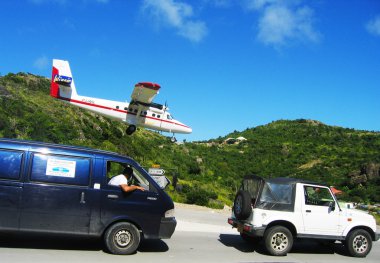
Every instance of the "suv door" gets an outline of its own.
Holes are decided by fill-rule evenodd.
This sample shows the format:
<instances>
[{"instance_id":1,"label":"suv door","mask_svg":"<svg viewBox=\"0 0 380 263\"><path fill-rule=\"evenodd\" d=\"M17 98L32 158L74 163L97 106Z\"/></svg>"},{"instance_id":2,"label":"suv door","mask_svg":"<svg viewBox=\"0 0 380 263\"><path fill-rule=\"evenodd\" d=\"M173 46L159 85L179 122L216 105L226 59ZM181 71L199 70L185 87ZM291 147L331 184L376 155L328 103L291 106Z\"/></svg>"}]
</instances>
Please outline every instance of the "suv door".
<instances>
[{"instance_id":1,"label":"suv door","mask_svg":"<svg viewBox=\"0 0 380 263\"><path fill-rule=\"evenodd\" d=\"M105 160L104 165L104 181L102 185L101 198L101 220L102 224L107 225L119 219L131 221L143 230L144 235L153 236L158 236L159 227L163 214L162 209L158 203L160 202L160 197L157 190L146 177L148 176L142 168L131 162L112 160ZM142 186L147 189L144 191L138 190L128 193L123 192L119 186L112 186L107 184L110 178L121 173L125 166L130 166L134 171L134 179L129 183Z\"/></svg>"},{"instance_id":2,"label":"suv door","mask_svg":"<svg viewBox=\"0 0 380 263\"><path fill-rule=\"evenodd\" d=\"M340 218L341 216L339 207L336 205L335 200L329 188L327 187L311 185L304 185L304 199L302 203L302 211L304 226L304 230L305 234L340 236Z\"/></svg>"},{"instance_id":3,"label":"suv door","mask_svg":"<svg viewBox=\"0 0 380 263\"><path fill-rule=\"evenodd\" d=\"M92 162L90 158L75 156L69 156L35 153L31 157L29 176L29 181L25 183L22 198L20 229L34 231L60 233L85 234L89 232L91 208L93 202L92 193L88 187L90 179L91 167Z\"/></svg>"}]
</instances>

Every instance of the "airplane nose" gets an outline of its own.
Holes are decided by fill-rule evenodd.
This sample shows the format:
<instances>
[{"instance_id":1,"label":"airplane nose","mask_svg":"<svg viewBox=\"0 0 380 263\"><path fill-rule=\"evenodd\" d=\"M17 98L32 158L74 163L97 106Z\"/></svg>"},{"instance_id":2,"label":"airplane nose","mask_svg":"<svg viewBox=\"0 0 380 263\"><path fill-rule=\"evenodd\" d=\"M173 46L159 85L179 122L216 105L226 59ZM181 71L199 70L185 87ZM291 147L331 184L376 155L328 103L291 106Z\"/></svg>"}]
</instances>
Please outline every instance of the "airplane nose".
<instances>
[{"instance_id":1,"label":"airplane nose","mask_svg":"<svg viewBox=\"0 0 380 263\"><path fill-rule=\"evenodd\" d=\"M186 128L185 129L185 133L192 133L192 128L188 127Z\"/></svg>"},{"instance_id":2,"label":"airplane nose","mask_svg":"<svg viewBox=\"0 0 380 263\"><path fill-rule=\"evenodd\" d=\"M192 128L182 123L177 121L177 131L175 132L180 133L186 133L184 134L192 133Z\"/></svg>"}]
</instances>

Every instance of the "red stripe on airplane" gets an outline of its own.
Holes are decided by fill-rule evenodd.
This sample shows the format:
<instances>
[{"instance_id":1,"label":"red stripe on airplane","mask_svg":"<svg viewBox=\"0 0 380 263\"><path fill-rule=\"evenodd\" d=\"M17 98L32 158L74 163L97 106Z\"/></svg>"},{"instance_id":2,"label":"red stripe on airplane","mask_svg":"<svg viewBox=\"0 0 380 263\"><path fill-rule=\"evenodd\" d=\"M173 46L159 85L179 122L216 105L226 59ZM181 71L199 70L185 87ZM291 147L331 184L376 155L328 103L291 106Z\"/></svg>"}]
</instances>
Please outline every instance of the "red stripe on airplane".
<instances>
[{"instance_id":1,"label":"red stripe on airplane","mask_svg":"<svg viewBox=\"0 0 380 263\"><path fill-rule=\"evenodd\" d=\"M50 94L52 97L59 98L59 84L54 82L54 77L59 74L59 72L57 68L53 67L52 71L52 75L51 84Z\"/></svg>"}]
</instances>

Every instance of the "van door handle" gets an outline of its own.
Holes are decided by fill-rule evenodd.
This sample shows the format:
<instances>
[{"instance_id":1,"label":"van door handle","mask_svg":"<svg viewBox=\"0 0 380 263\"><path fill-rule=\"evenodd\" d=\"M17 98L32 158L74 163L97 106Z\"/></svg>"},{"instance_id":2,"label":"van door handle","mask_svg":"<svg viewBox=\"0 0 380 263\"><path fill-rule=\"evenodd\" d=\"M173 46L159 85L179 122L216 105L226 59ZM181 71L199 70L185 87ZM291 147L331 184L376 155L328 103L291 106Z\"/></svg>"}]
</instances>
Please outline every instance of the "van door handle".
<instances>
[{"instance_id":1,"label":"van door handle","mask_svg":"<svg viewBox=\"0 0 380 263\"><path fill-rule=\"evenodd\" d=\"M306 213L311 213L311 210L306 210Z\"/></svg>"},{"instance_id":2,"label":"van door handle","mask_svg":"<svg viewBox=\"0 0 380 263\"><path fill-rule=\"evenodd\" d=\"M85 198L85 193L83 192L82 191L81 196L80 203L83 204L85 204L86 203Z\"/></svg>"},{"instance_id":3,"label":"van door handle","mask_svg":"<svg viewBox=\"0 0 380 263\"><path fill-rule=\"evenodd\" d=\"M106 198L113 199L117 199L120 197L117 195L110 194L106 196L108 197Z\"/></svg>"}]
</instances>

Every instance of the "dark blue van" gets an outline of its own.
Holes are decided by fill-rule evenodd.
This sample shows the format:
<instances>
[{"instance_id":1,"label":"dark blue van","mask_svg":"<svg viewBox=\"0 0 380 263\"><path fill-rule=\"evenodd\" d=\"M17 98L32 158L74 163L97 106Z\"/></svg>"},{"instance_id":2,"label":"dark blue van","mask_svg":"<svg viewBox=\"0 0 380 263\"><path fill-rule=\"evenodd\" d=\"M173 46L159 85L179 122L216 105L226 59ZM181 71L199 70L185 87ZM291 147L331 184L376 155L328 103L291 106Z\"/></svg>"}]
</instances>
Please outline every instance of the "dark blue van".
<instances>
[{"instance_id":1,"label":"dark blue van","mask_svg":"<svg viewBox=\"0 0 380 263\"><path fill-rule=\"evenodd\" d=\"M176 221L174 215L174 205L171 199L139 164L130 158L114 153L86 148L20 140L0 139L0 232L24 232L47 233L84 236L102 238L108 251L115 254L130 254L136 251L142 238L149 239L162 239L171 237L176 227ZM108 185L108 181L112 176L120 174L126 166L133 168L133 184L144 187L145 191L136 190L130 193L123 193L120 187Z\"/></svg>"}]
</instances>

